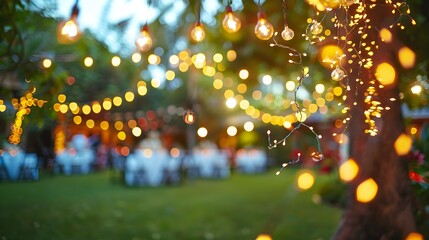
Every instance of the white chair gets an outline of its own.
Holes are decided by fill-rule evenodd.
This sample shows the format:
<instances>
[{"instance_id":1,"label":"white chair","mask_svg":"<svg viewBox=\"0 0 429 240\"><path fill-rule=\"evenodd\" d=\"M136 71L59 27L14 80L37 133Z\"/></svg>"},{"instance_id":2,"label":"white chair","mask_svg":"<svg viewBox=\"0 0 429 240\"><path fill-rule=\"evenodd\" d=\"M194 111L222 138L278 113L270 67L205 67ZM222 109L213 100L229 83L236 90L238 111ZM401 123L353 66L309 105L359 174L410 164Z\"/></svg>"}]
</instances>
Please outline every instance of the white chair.
<instances>
[{"instance_id":1,"label":"white chair","mask_svg":"<svg viewBox=\"0 0 429 240\"><path fill-rule=\"evenodd\" d=\"M37 155L34 153L27 153L26 155L25 153L24 161L22 167L21 177L25 179L38 180L39 176L38 165Z\"/></svg>"},{"instance_id":2,"label":"white chair","mask_svg":"<svg viewBox=\"0 0 429 240\"><path fill-rule=\"evenodd\" d=\"M11 150L14 152L10 153L11 152L7 151L3 154L3 160L4 166L7 172L9 180L14 181L18 180L21 171L21 167L24 161L24 153L20 151L15 150Z\"/></svg>"}]
</instances>

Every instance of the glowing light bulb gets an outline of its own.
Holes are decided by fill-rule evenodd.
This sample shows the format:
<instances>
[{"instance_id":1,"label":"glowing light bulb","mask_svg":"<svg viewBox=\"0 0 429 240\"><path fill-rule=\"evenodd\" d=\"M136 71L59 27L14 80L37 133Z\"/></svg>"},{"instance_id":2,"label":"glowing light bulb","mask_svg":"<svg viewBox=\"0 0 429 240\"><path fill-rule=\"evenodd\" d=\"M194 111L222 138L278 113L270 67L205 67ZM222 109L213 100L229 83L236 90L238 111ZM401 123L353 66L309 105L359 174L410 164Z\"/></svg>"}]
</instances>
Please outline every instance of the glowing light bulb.
<instances>
[{"instance_id":1,"label":"glowing light bulb","mask_svg":"<svg viewBox=\"0 0 429 240\"><path fill-rule=\"evenodd\" d=\"M225 31L229 33L234 33L238 31L241 27L241 22L239 18L233 13L231 8L229 4L226 8L226 13L222 23L222 25Z\"/></svg>"},{"instance_id":2,"label":"glowing light bulb","mask_svg":"<svg viewBox=\"0 0 429 240\"><path fill-rule=\"evenodd\" d=\"M189 124L193 124L196 120L195 113L193 111L189 110L187 110L187 111L184 115L184 119L185 123Z\"/></svg>"},{"instance_id":3,"label":"glowing light bulb","mask_svg":"<svg viewBox=\"0 0 429 240\"><path fill-rule=\"evenodd\" d=\"M79 13L79 9L77 3L73 6L71 16L69 20L60 22L58 26L57 33L58 41L61 43L71 43L79 39L80 37L80 32L79 27L76 21L77 17Z\"/></svg>"},{"instance_id":4,"label":"glowing light bulb","mask_svg":"<svg viewBox=\"0 0 429 240\"><path fill-rule=\"evenodd\" d=\"M321 25L322 24L316 21L313 21L312 25L310 27L310 32L315 35L316 35L320 34L323 30L323 26Z\"/></svg>"},{"instance_id":5,"label":"glowing light bulb","mask_svg":"<svg viewBox=\"0 0 429 240\"><path fill-rule=\"evenodd\" d=\"M332 71L331 76L331 78L335 81L341 81L345 76L345 72L338 66Z\"/></svg>"},{"instance_id":6,"label":"glowing light bulb","mask_svg":"<svg viewBox=\"0 0 429 240\"><path fill-rule=\"evenodd\" d=\"M61 34L69 38L73 38L77 36L79 32L79 30L78 26L74 20L75 19L71 19L66 22L65 23L61 30Z\"/></svg>"},{"instance_id":7,"label":"glowing light bulb","mask_svg":"<svg viewBox=\"0 0 429 240\"><path fill-rule=\"evenodd\" d=\"M254 30L255 34L258 38L262 40L266 40L270 39L273 35L274 33L274 29L271 23L269 23L265 16L266 15L262 12L259 12L258 15L258 21L256 25Z\"/></svg>"},{"instance_id":8,"label":"glowing light bulb","mask_svg":"<svg viewBox=\"0 0 429 240\"><path fill-rule=\"evenodd\" d=\"M140 51L145 52L151 49L152 45L152 38L150 35L149 30L147 25L145 24L142 28L140 33L138 37L135 42L136 46Z\"/></svg>"},{"instance_id":9,"label":"glowing light bulb","mask_svg":"<svg viewBox=\"0 0 429 240\"><path fill-rule=\"evenodd\" d=\"M311 155L312 160L315 162L317 162L323 160L324 158L323 154L319 152L313 152Z\"/></svg>"},{"instance_id":10,"label":"glowing light bulb","mask_svg":"<svg viewBox=\"0 0 429 240\"><path fill-rule=\"evenodd\" d=\"M285 26L284 29L281 34L282 38L286 41L287 41L291 40L294 36L294 31L287 26Z\"/></svg>"},{"instance_id":11,"label":"glowing light bulb","mask_svg":"<svg viewBox=\"0 0 429 240\"><path fill-rule=\"evenodd\" d=\"M191 39L196 42L201 42L205 37L205 32L202 26L201 22L197 22L197 23L193 29L191 31Z\"/></svg>"},{"instance_id":12,"label":"glowing light bulb","mask_svg":"<svg viewBox=\"0 0 429 240\"><path fill-rule=\"evenodd\" d=\"M420 95L420 94L422 91L422 87L419 85L413 85L415 86L411 87L411 91L413 94Z\"/></svg>"}]
</instances>

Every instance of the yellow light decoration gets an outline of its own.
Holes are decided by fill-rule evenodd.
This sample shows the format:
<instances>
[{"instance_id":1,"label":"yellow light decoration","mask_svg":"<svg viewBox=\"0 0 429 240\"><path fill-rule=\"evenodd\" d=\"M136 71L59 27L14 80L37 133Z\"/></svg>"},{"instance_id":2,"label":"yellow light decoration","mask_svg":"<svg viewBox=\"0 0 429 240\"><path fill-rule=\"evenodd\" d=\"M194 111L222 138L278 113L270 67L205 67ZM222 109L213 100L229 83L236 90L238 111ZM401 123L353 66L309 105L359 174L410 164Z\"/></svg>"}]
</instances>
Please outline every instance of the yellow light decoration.
<instances>
[{"instance_id":1,"label":"yellow light decoration","mask_svg":"<svg viewBox=\"0 0 429 240\"><path fill-rule=\"evenodd\" d=\"M227 134L232 137L236 135L238 130L237 129L237 128L233 126L229 126L227 129Z\"/></svg>"},{"instance_id":2,"label":"yellow light decoration","mask_svg":"<svg viewBox=\"0 0 429 240\"><path fill-rule=\"evenodd\" d=\"M57 33L58 42L66 44L67 43L71 43L77 41L80 37L80 32L78 24L76 22L77 17L79 13L79 10L76 2L72 9L71 16L69 20L60 22L58 26Z\"/></svg>"},{"instance_id":3,"label":"yellow light decoration","mask_svg":"<svg viewBox=\"0 0 429 240\"><path fill-rule=\"evenodd\" d=\"M254 124L252 122L248 121L244 123L244 130L248 132L249 132L253 131L254 127Z\"/></svg>"},{"instance_id":4,"label":"yellow light decoration","mask_svg":"<svg viewBox=\"0 0 429 240\"><path fill-rule=\"evenodd\" d=\"M2 100L0 100L0 112L4 112L6 109L6 105L4 105L4 101Z\"/></svg>"},{"instance_id":5,"label":"yellow light decoration","mask_svg":"<svg viewBox=\"0 0 429 240\"><path fill-rule=\"evenodd\" d=\"M179 63L179 57L176 55L171 55L169 59L170 64L174 67L177 67Z\"/></svg>"},{"instance_id":6,"label":"yellow light decoration","mask_svg":"<svg viewBox=\"0 0 429 240\"><path fill-rule=\"evenodd\" d=\"M135 42L137 49L142 52L146 52L150 50L152 46L152 37L150 36L149 29L147 24L146 24L142 26L140 33Z\"/></svg>"},{"instance_id":7,"label":"yellow light decoration","mask_svg":"<svg viewBox=\"0 0 429 240\"><path fill-rule=\"evenodd\" d=\"M302 172L304 173L300 173L297 179L297 187L301 190L307 190L311 188L314 184L315 180L313 175L309 172Z\"/></svg>"},{"instance_id":8,"label":"yellow light decoration","mask_svg":"<svg viewBox=\"0 0 429 240\"><path fill-rule=\"evenodd\" d=\"M124 126L123 122L119 121L116 121L114 124L115 129L119 131L121 131L122 130Z\"/></svg>"},{"instance_id":9,"label":"yellow light decoration","mask_svg":"<svg viewBox=\"0 0 429 240\"><path fill-rule=\"evenodd\" d=\"M344 71L338 66L331 72L331 78L335 81L341 81L346 75Z\"/></svg>"},{"instance_id":10,"label":"yellow light decoration","mask_svg":"<svg viewBox=\"0 0 429 240\"><path fill-rule=\"evenodd\" d=\"M232 50L228 50L227 53L227 60L231 62L236 60L237 56L237 55L236 51Z\"/></svg>"},{"instance_id":11,"label":"yellow light decoration","mask_svg":"<svg viewBox=\"0 0 429 240\"><path fill-rule=\"evenodd\" d=\"M401 47L398 52L398 58L400 63L403 68L408 69L413 68L415 64L416 58L416 54L409 48L405 46L406 47Z\"/></svg>"},{"instance_id":12,"label":"yellow light decoration","mask_svg":"<svg viewBox=\"0 0 429 240\"><path fill-rule=\"evenodd\" d=\"M135 96L133 92L132 92L129 91L125 93L124 97L127 102L132 102L134 100Z\"/></svg>"},{"instance_id":13,"label":"yellow light decoration","mask_svg":"<svg viewBox=\"0 0 429 240\"><path fill-rule=\"evenodd\" d=\"M64 114L67 113L68 109L68 105L64 104L61 104L59 110L60 112Z\"/></svg>"},{"instance_id":14,"label":"yellow light decoration","mask_svg":"<svg viewBox=\"0 0 429 240\"><path fill-rule=\"evenodd\" d=\"M411 91L413 94L420 95L422 91L422 86L417 84L418 85L415 85L411 87Z\"/></svg>"},{"instance_id":15,"label":"yellow light decoration","mask_svg":"<svg viewBox=\"0 0 429 240\"><path fill-rule=\"evenodd\" d=\"M205 138L208 134L208 130L205 128L204 127L200 127L197 131L198 136L202 138Z\"/></svg>"},{"instance_id":16,"label":"yellow light decoration","mask_svg":"<svg viewBox=\"0 0 429 240\"><path fill-rule=\"evenodd\" d=\"M133 119L130 119L127 124L129 125L127 126L131 129L135 128L136 126L137 128L137 121Z\"/></svg>"},{"instance_id":17,"label":"yellow light decoration","mask_svg":"<svg viewBox=\"0 0 429 240\"><path fill-rule=\"evenodd\" d=\"M294 35L294 31L287 26L285 26L283 31L281 33L282 38L286 41L288 41L292 39L293 39Z\"/></svg>"},{"instance_id":18,"label":"yellow light decoration","mask_svg":"<svg viewBox=\"0 0 429 240\"><path fill-rule=\"evenodd\" d=\"M111 63L113 67L118 67L121 63L121 58L118 56L113 56L111 60Z\"/></svg>"},{"instance_id":19,"label":"yellow light decoration","mask_svg":"<svg viewBox=\"0 0 429 240\"><path fill-rule=\"evenodd\" d=\"M135 63L139 63L141 61L142 57L140 53L133 53L131 59L132 57L132 61Z\"/></svg>"},{"instance_id":20,"label":"yellow light decoration","mask_svg":"<svg viewBox=\"0 0 429 240\"><path fill-rule=\"evenodd\" d=\"M86 105L82 106L82 113L86 115L89 115L91 111L91 107L90 106L85 104Z\"/></svg>"},{"instance_id":21,"label":"yellow light decoration","mask_svg":"<svg viewBox=\"0 0 429 240\"><path fill-rule=\"evenodd\" d=\"M315 87L315 91L320 94L324 92L325 90L325 86L322 84L317 84Z\"/></svg>"},{"instance_id":22,"label":"yellow light decoration","mask_svg":"<svg viewBox=\"0 0 429 240\"><path fill-rule=\"evenodd\" d=\"M168 81L172 81L175 77L175 72L171 70L167 70L165 74L165 76Z\"/></svg>"},{"instance_id":23,"label":"yellow light decoration","mask_svg":"<svg viewBox=\"0 0 429 240\"><path fill-rule=\"evenodd\" d=\"M232 9L230 5L229 4L226 8L226 13L224 18L222 22L223 29L227 32L230 33L234 33L238 31L241 27L241 22L239 18L232 12Z\"/></svg>"},{"instance_id":24,"label":"yellow light decoration","mask_svg":"<svg viewBox=\"0 0 429 240\"><path fill-rule=\"evenodd\" d=\"M46 60L45 58L42 62L42 66L45 68L50 68L52 65L52 61L51 60L46 58Z\"/></svg>"},{"instance_id":25,"label":"yellow light decoration","mask_svg":"<svg viewBox=\"0 0 429 240\"><path fill-rule=\"evenodd\" d=\"M235 108L235 107L237 104L237 100L233 97L229 98L228 98L225 103L227 107L231 109Z\"/></svg>"},{"instance_id":26,"label":"yellow light decoration","mask_svg":"<svg viewBox=\"0 0 429 240\"><path fill-rule=\"evenodd\" d=\"M417 133L418 129L415 127L411 127L410 132L413 136L414 135Z\"/></svg>"},{"instance_id":27,"label":"yellow light decoration","mask_svg":"<svg viewBox=\"0 0 429 240\"><path fill-rule=\"evenodd\" d=\"M92 129L95 125L95 124L94 120L90 119L89 118L86 122L86 126L90 129Z\"/></svg>"},{"instance_id":28,"label":"yellow light decoration","mask_svg":"<svg viewBox=\"0 0 429 240\"><path fill-rule=\"evenodd\" d=\"M62 94L59 94L57 98L59 103L64 103L66 100L66 95Z\"/></svg>"},{"instance_id":29,"label":"yellow light decoration","mask_svg":"<svg viewBox=\"0 0 429 240\"><path fill-rule=\"evenodd\" d=\"M103 100L103 104L102 104L104 109L107 111L111 109L112 107L112 102L110 98L106 98Z\"/></svg>"},{"instance_id":30,"label":"yellow light decoration","mask_svg":"<svg viewBox=\"0 0 429 240\"><path fill-rule=\"evenodd\" d=\"M195 42L200 42L204 40L205 36L206 35L201 22L197 22L194 27L191 31L191 39Z\"/></svg>"},{"instance_id":31,"label":"yellow light decoration","mask_svg":"<svg viewBox=\"0 0 429 240\"><path fill-rule=\"evenodd\" d=\"M106 130L109 129L109 123L105 120L100 123L100 127L102 130Z\"/></svg>"},{"instance_id":32,"label":"yellow light decoration","mask_svg":"<svg viewBox=\"0 0 429 240\"><path fill-rule=\"evenodd\" d=\"M272 237L268 234L259 234L256 238L256 240L272 240Z\"/></svg>"},{"instance_id":33,"label":"yellow light decoration","mask_svg":"<svg viewBox=\"0 0 429 240\"><path fill-rule=\"evenodd\" d=\"M113 104L116 106L121 106L122 104L122 98L118 96L117 96L113 98Z\"/></svg>"},{"instance_id":34,"label":"yellow light decoration","mask_svg":"<svg viewBox=\"0 0 429 240\"><path fill-rule=\"evenodd\" d=\"M94 62L92 58L90 57L86 57L84 60L84 65L87 67L91 67L92 66Z\"/></svg>"},{"instance_id":35,"label":"yellow light decoration","mask_svg":"<svg viewBox=\"0 0 429 240\"><path fill-rule=\"evenodd\" d=\"M391 42L393 37L392 38L392 34L388 29L384 28L380 30L379 35L382 41L387 42L385 43L389 43Z\"/></svg>"},{"instance_id":36,"label":"yellow light decoration","mask_svg":"<svg viewBox=\"0 0 429 240\"><path fill-rule=\"evenodd\" d=\"M317 35L321 33L323 31L323 27L322 24L316 21L313 21L310 27L310 31L313 35Z\"/></svg>"},{"instance_id":37,"label":"yellow light decoration","mask_svg":"<svg viewBox=\"0 0 429 240\"><path fill-rule=\"evenodd\" d=\"M154 78L151 80L151 86L154 88L159 88L161 86L161 82L160 79Z\"/></svg>"},{"instance_id":38,"label":"yellow light decoration","mask_svg":"<svg viewBox=\"0 0 429 240\"><path fill-rule=\"evenodd\" d=\"M121 131L117 133L117 138L122 141L124 141L126 138L126 133L123 131Z\"/></svg>"},{"instance_id":39,"label":"yellow light decoration","mask_svg":"<svg viewBox=\"0 0 429 240\"><path fill-rule=\"evenodd\" d=\"M318 54L318 59L321 64L325 67L331 69L332 69L340 63L341 65L344 54L343 50L336 45L326 45L322 47Z\"/></svg>"},{"instance_id":40,"label":"yellow light decoration","mask_svg":"<svg viewBox=\"0 0 429 240\"><path fill-rule=\"evenodd\" d=\"M402 156L408 154L411 149L413 140L412 139L409 135L405 134L402 134L395 140L394 147L397 154L397 155Z\"/></svg>"},{"instance_id":41,"label":"yellow light decoration","mask_svg":"<svg viewBox=\"0 0 429 240\"><path fill-rule=\"evenodd\" d=\"M132 134L136 137L140 137L142 133L142 129L139 127L136 127L132 128Z\"/></svg>"},{"instance_id":42,"label":"yellow light decoration","mask_svg":"<svg viewBox=\"0 0 429 240\"><path fill-rule=\"evenodd\" d=\"M217 53L213 55L213 60L217 63L218 63L222 62L223 58L222 54L218 53Z\"/></svg>"},{"instance_id":43,"label":"yellow light decoration","mask_svg":"<svg viewBox=\"0 0 429 240\"><path fill-rule=\"evenodd\" d=\"M422 234L416 232L413 232L409 233L405 239L406 240L424 240L424 238Z\"/></svg>"},{"instance_id":44,"label":"yellow light decoration","mask_svg":"<svg viewBox=\"0 0 429 240\"><path fill-rule=\"evenodd\" d=\"M272 37L274 33L274 29L272 25L266 18L265 14L262 12L258 12L258 20L254 30L255 35L260 39L263 40L268 40Z\"/></svg>"},{"instance_id":45,"label":"yellow light decoration","mask_svg":"<svg viewBox=\"0 0 429 240\"><path fill-rule=\"evenodd\" d=\"M287 90L290 91L294 91L296 86L295 83L296 82L290 81L286 82L286 86L285 84Z\"/></svg>"},{"instance_id":46,"label":"yellow light decoration","mask_svg":"<svg viewBox=\"0 0 429 240\"><path fill-rule=\"evenodd\" d=\"M340 179L346 182L350 182L350 181L354 180L357 175L359 171L359 168L356 162L352 159L348 159L348 160L342 163L339 168L339 173Z\"/></svg>"},{"instance_id":47,"label":"yellow light decoration","mask_svg":"<svg viewBox=\"0 0 429 240\"><path fill-rule=\"evenodd\" d=\"M367 203L373 200L375 197L378 191L378 186L376 182L371 178L369 178L359 184L356 190L356 200L359 202L363 203Z\"/></svg>"},{"instance_id":48,"label":"yellow light decoration","mask_svg":"<svg viewBox=\"0 0 429 240\"><path fill-rule=\"evenodd\" d=\"M262 78L262 83L265 85L270 85L272 82L272 77L269 75L264 75Z\"/></svg>"},{"instance_id":49,"label":"yellow light decoration","mask_svg":"<svg viewBox=\"0 0 429 240\"><path fill-rule=\"evenodd\" d=\"M384 86L388 86L394 84L396 81L396 72L392 65L388 64L390 63L383 62L376 67L375 75L377 80Z\"/></svg>"},{"instance_id":50,"label":"yellow light decoration","mask_svg":"<svg viewBox=\"0 0 429 240\"><path fill-rule=\"evenodd\" d=\"M74 112L79 108L76 102L72 102L70 103L69 104L69 109L73 112Z\"/></svg>"},{"instance_id":51,"label":"yellow light decoration","mask_svg":"<svg viewBox=\"0 0 429 240\"><path fill-rule=\"evenodd\" d=\"M92 111L96 114L100 113L102 109L102 108L99 102L94 102L92 105Z\"/></svg>"},{"instance_id":52,"label":"yellow light decoration","mask_svg":"<svg viewBox=\"0 0 429 240\"><path fill-rule=\"evenodd\" d=\"M73 117L73 121L76 125L80 125L82 122L82 117L78 115L77 115Z\"/></svg>"},{"instance_id":53,"label":"yellow light decoration","mask_svg":"<svg viewBox=\"0 0 429 240\"><path fill-rule=\"evenodd\" d=\"M194 112L190 110L187 110L184 115L184 120L186 124L192 124L196 121L196 117Z\"/></svg>"}]
</instances>

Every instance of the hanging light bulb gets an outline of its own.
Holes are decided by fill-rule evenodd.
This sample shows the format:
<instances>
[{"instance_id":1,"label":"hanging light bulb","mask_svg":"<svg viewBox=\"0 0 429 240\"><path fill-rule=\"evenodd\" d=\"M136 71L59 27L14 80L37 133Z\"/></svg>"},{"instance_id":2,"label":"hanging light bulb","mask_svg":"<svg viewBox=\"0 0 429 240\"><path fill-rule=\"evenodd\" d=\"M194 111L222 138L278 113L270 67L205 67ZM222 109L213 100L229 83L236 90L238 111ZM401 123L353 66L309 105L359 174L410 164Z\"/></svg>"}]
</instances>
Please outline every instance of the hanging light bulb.
<instances>
[{"instance_id":1,"label":"hanging light bulb","mask_svg":"<svg viewBox=\"0 0 429 240\"><path fill-rule=\"evenodd\" d=\"M78 2L78 0L77 0L74 5L72 9L71 15L69 19L70 20L60 22L58 26L57 34L58 40L61 43L70 43L74 42L80 38L80 32L79 27L76 21L77 17L79 13Z\"/></svg>"},{"instance_id":2,"label":"hanging light bulb","mask_svg":"<svg viewBox=\"0 0 429 240\"><path fill-rule=\"evenodd\" d=\"M259 13L258 11L258 21L256 25L254 30L255 34L258 38L262 40L266 40L270 39L273 35L274 33L274 29L271 23L270 24L266 18L264 13L260 11Z\"/></svg>"},{"instance_id":3,"label":"hanging light bulb","mask_svg":"<svg viewBox=\"0 0 429 240\"><path fill-rule=\"evenodd\" d=\"M238 31L241 27L241 22L239 18L232 12L232 9L230 5L229 4L226 8L226 13L222 23L222 25L225 31L229 33L234 33Z\"/></svg>"},{"instance_id":4,"label":"hanging light bulb","mask_svg":"<svg viewBox=\"0 0 429 240\"><path fill-rule=\"evenodd\" d=\"M148 26L146 23L141 29L141 31L138 37L135 42L136 46L140 51L145 52L151 49L152 45L152 39L150 35Z\"/></svg>"},{"instance_id":5,"label":"hanging light bulb","mask_svg":"<svg viewBox=\"0 0 429 240\"><path fill-rule=\"evenodd\" d=\"M310 25L310 30L312 34L316 35L320 34L323 30L323 26L321 25L322 24L316 21L313 21L311 27Z\"/></svg>"},{"instance_id":6,"label":"hanging light bulb","mask_svg":"<svg viewBox=\"0 0 429 240\"><path fill-rule=\"evenodd\" d=\"M198 21L195 26L191 31L191 39L196 42L201 42L205 37L205 32L202 26L202 23Z\"/></svg>"},{"instance_id":7,"label":"hanging light bulb","mask_svg":"<svg viewBox=\"0 0 429 240\"><path fill-rule=\"evenodd\" d=\"M335 81L341 81L345 76L345 72L338 66L331 72L331 78Z\"/></svg>"},{"instance_id":8,"label":"hanging light bulb","mask_svg":"<svg viewBox=\"0 0 429 240\"><path fill-rule=\"evenodd\" d=\"M194 112L193 111L189 109L189 111L188 109L184 115L184 119L185 123L189 124L189 125L194 123L196 121L196 117Z\"/></svg>"},{"instance_id":9,"label":"hanging light bulb","mask_svg":"<svg viewBox=\"0 0 429 240\"><path fill-rule=\"evenodd\" d=\"M294 31L291 29L286 25L284 28L284 29L281 34L282 38L286 41L287 41L291 40L294 36Z\"/></svg>"}]
</instances>

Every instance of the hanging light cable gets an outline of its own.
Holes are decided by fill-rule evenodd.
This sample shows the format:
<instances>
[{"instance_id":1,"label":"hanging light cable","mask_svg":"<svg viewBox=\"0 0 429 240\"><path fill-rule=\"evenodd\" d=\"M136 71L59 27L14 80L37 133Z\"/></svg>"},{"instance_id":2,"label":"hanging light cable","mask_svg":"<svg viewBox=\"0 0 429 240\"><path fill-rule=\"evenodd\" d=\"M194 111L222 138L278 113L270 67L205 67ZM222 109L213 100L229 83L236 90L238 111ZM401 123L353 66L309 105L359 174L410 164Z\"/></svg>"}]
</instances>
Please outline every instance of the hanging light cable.
<instances>
[{"instance_id":1,"label":"hanging light cable","mask_svg":"<svg viewBox=\"0 0 429 240\"><path fill-rule=\"evenodd\" d=\"M191 31L190 36L191 34L191 39L196 42L200 42L204 40L205 36L206 35L202 25L200 17L201 13L201 0L198 0L197 3L197 19L196 23L194 27Z\"/></svg>"},{"instance_id":2,"label":"hanging light cable","mask_svg":"<svg viewBox=\"0 0 429 240\"><path fill-rule=\"evenodd\" d=\"M58 41L61 43L71 43L77 41L80 37L80 32L79 27L76 21L77 18L79 13L78 2L80 0L76 0L76 1L72 9L70 18L66 21L63 21L59 23L57 33Z\"/></svg>"},{"instance_id":3,"label":"hanging light cable","mask_svg":"<svg viewBox=\"0 0 429 240\"><path fill-rule=\"evenodd\" d=\"M259 10L257 15L258 19L257 23L254 30L255 34L258 38L262 40L266 40L270 39L273 35L274 33L274 29L271 23L267 20L264 12L262 11L261 4L260 0L258 2Z\"/></svg>"},{"instance_id":4,"label":"hanging light cable","mask_svg":"<svg viewBox=\"0 0 429 240\"><path fill-rule=\"evenodd\" d=\"M151 1L152 0L149 0L147 6L147 11L145 23L141 28L140 33L135 42L137 49L142 52L146 52L150 50L152 46L153 40L152 42L152 38L149 32L149 28L147 24L148 19L147 18L150 9Z\"/></svg>"},{"instance_id":5,"label":"hanging light cable","mask_svg":"<svg viewBox=\"0 0 429 240\"><path fill-rule=\"evenodd\" d=\"M222 25L225 31L229 33L234 33L238 31L241 27L241 21L233 12L231 7L232 1L233 0L229 0L228 3L227 8L226 6L225 16L222 22Z\"/></svg>"}]
</instances>

